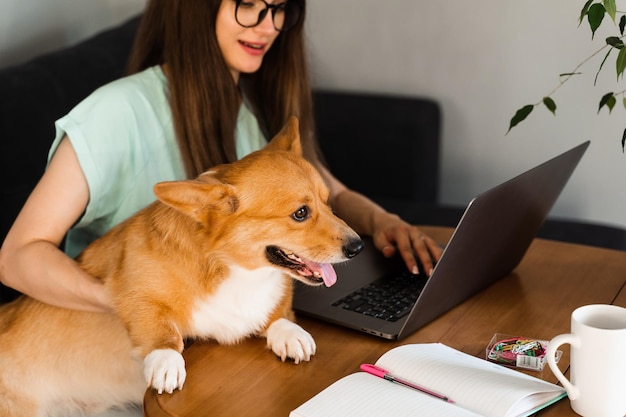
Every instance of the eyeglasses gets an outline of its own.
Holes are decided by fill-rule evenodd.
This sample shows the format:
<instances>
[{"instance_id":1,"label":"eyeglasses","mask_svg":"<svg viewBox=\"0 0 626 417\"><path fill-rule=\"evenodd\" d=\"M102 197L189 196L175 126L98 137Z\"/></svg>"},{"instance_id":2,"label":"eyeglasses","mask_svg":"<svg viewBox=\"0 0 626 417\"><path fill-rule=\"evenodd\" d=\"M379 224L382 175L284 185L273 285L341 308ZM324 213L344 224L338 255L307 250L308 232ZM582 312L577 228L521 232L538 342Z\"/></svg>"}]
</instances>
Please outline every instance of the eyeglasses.
<instances>
[{"instance_id":1,"label":"eyeglasses","mask_svg":"<svg viewBox=\"0 0 626 417\"><path fill-rule=\"evenodd\" d=\"M289 0L276 4L269 4L263 0L236 0L235 18L238 24L247 28L254 27L260 24L265 18L271 9L272 19L274 27L277 31L285 32L294 26L298 20L300 13L300 6L298 2Z\"/></svg>"}]
</instances>

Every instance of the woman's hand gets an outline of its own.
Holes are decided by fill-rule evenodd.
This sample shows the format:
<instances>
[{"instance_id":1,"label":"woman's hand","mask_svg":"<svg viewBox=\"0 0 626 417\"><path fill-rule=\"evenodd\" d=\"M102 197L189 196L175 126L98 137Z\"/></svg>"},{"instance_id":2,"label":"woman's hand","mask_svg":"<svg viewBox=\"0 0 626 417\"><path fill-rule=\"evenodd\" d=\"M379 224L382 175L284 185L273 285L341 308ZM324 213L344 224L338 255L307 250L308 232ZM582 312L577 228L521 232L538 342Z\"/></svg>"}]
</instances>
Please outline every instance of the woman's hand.
<instances>
[{"instance_id":1,"label":"woman's hand","mask_svg":"<svg viewBox=\"0 0 626 417\"><path fill-rule=\"evenodd\" d=\"M432 238L421 232L419 228L406 222L396 215L384 212L377 214L372 236L375 245L387 258L395 255L397 251L403 259L408 268L413 274L424 273L430 276L434 267L434 262L438 261L443 251L442 249ZM421 263L421 271L419 266Z\"/></svg>"}]
</instances>

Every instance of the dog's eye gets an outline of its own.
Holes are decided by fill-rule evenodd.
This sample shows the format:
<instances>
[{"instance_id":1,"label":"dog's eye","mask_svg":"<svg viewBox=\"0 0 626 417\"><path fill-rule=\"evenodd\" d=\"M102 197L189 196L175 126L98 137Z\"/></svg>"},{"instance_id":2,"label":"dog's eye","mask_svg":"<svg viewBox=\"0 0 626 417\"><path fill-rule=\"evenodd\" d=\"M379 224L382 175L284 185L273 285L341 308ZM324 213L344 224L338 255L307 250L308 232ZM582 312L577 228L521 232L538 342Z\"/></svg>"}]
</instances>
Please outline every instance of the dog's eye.
<instances>
[{"instance_id":1,"label":"dog's eye","mask_svg":"<svg viewBox=\"0 0 626 417\"><path fill-rule=\"evenodd\" d=\"M309 217L309 208L306 206L302 206L296 211L292 214L292 218L297 221L301 222L305 220Z\"/></svg>"}]
</instances>

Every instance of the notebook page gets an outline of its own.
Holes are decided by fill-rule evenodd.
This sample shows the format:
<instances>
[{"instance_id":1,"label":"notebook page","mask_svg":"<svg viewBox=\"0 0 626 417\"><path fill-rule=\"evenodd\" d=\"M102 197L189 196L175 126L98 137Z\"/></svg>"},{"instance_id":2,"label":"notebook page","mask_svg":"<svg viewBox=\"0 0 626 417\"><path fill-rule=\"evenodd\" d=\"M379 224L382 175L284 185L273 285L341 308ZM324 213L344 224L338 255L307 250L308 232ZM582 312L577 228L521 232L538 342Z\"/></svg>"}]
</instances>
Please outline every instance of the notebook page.
<instances>
[{"instance_id":1,"label":"notebook page","mask_svg":"<svg viewBox=\"0 0 626 417\"><path fill-rule=\"evenodd\" d=\"M365 373L359 372L340 379L290 413L290 417L378 417L388 415L396 417L414 417L419 410L419 415L434 417L481 417L476 414L428 395Z\"/></svg>"},{"instance_id":2,"label":"notebook page","mask_svg":"<svg viewBox=\"0 0 626 417\"><path fill-rule=\"evenodd\" d=\"M549 392L556 396L563 393L562 388L530 376L463 353L442 344L418 344L400 346L384 354L376 363L392 374L406 379L429 389L447 396L464 408L486 416L495 417L518 415L547 401L552 395L533 398L541 393ZM515 404L522 406L520 410Z\"/></svg>"}]
</instances>

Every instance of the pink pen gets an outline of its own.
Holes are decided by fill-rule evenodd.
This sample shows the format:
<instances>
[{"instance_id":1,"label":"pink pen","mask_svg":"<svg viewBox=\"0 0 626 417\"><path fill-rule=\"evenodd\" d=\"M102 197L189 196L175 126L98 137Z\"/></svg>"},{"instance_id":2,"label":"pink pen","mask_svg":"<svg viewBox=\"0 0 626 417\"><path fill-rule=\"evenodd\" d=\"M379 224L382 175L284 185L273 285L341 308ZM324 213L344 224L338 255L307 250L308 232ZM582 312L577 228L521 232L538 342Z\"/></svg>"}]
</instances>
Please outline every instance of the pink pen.
<instances>
[{"instance_id":1,"label":"pink pen","mask_svg":"<svg viewBox=\"0 0 626 417\"><path fill-rule=\"evenodd\" d=\"M432 391L428 389L414 384L405 380L399 378L392 375L382 368L375 365L369 364L362 364L360 367L361 370L371 374L389 381L403 385L408 387L425 393L443 400L450 403L454 403L454 401L446 396Z\"/></svg>"}]
</instances>

